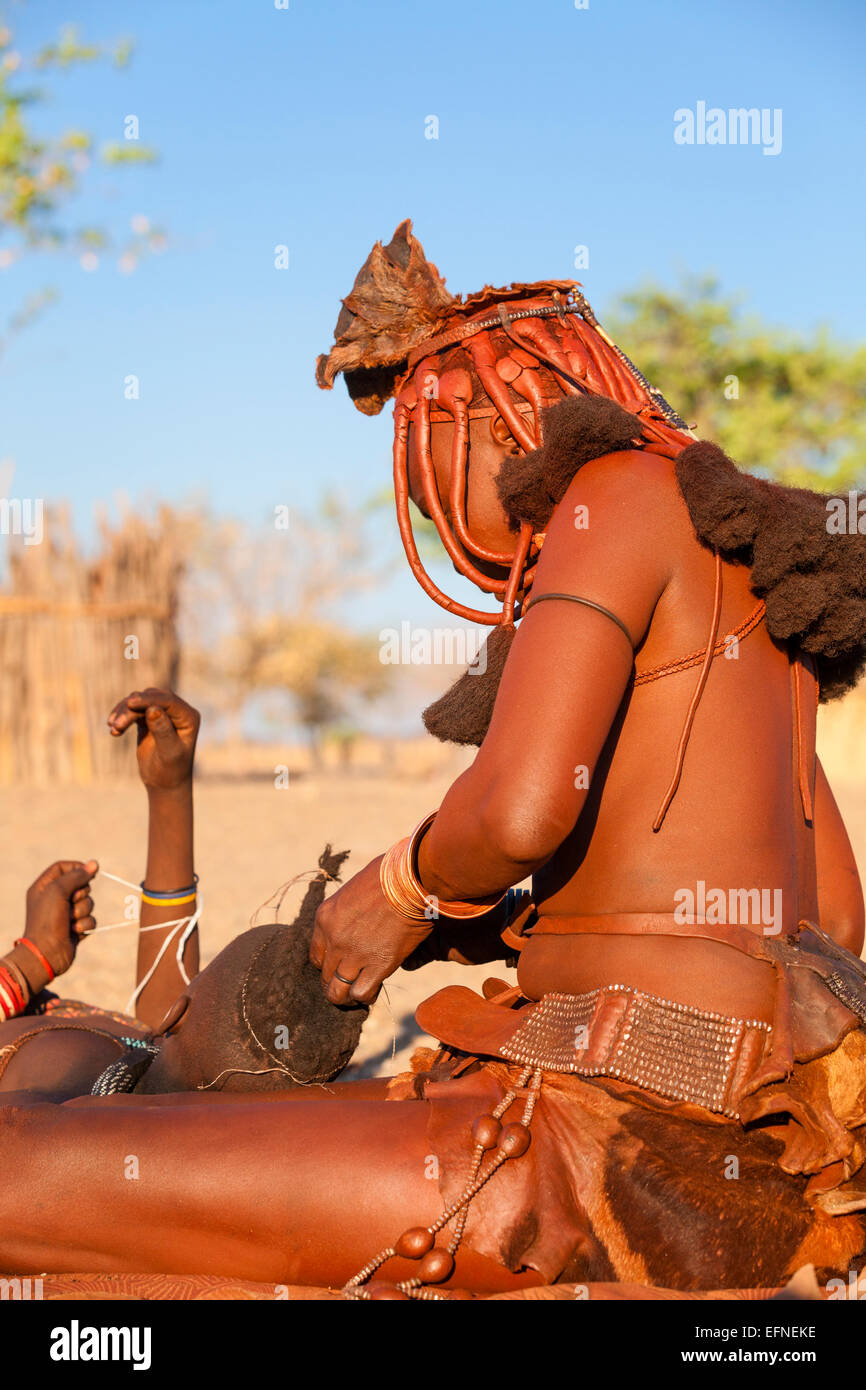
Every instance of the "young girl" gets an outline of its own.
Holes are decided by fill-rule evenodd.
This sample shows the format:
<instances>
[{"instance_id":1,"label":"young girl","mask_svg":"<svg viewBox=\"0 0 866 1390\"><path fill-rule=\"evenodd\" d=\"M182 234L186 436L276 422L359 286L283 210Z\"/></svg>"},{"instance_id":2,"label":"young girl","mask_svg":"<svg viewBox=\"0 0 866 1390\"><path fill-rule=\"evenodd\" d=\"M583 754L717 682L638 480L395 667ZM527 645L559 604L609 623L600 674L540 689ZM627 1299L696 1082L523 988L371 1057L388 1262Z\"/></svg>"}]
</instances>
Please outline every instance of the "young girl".
<instances>
[{"instance_id":1,"label":"young girl","mask_svg":"<svg viewBox=\"0 0 866 1390\"><path fill-rule=\"evenodd\" d=\"M179 968L177 941L185 936L177 918L191 918L195 908L192 774L199 713L171 692L153 689L131 694L114 708L108 724L114 738L137 728L139 773L149 796L148 853L141 908L135 1018L53 996L43 987L70 967L80 941L95 925L89 885L97 864L57 863L44 872L28 892L25 934L0 965L0 1000L15 1002L17 1015L0 1024L0 1091L15 1099L64 1101L91 1095L184 1095L185 1103L231 1097L239 1092L278 1095L289 1089L328 1082L352 1059L368 1010L365 1006L337 1007L326 999L308 955L316 913L328 882L337 881L344 856L325 851L294 924L272 923L241 933L200 973L197 929L184 942Z\"/></svg>"},{"instance_id":2,"label":"young girl","mask_svg":"<svg viewBox=\"0 0 866 1390\"><path fill-rule=\"evenodd\" d=\"M146 874L142 887L140 928L138 952L136 1014L134 1018L57 997L46 988L71 966L82 939L96 927L89 884L98 870L97 862L59 861L44 871L28 890L24 934L0 961L0 1007L6 1019L0 1023L0 1089L60 1100L88 1093L96 1077L134 1044L141 1049L183 987L198 971L199 951L197 927L188 934L181 956L186 982L177 957L178 927L158 925L194 915L197 897L193 858L193 760L200 719L198 712L170 691L151 689L130 694L116 706L107 720L112 738L136 728L139 773L148 795L148 840Z\"/></svg>"}]
</instances>

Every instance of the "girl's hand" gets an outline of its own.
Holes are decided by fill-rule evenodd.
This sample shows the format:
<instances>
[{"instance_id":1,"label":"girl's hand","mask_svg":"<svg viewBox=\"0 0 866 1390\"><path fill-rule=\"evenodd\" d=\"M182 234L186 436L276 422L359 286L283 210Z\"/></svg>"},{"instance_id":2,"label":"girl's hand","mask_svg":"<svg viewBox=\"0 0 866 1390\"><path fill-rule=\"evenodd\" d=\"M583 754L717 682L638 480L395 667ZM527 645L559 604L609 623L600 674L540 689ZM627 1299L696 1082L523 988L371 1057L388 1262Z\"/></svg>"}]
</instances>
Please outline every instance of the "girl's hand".
<instances>
[{"instance_id":1,"label":"girl's hand","mask_svg":"<svg viewBox=\"0 0 866 1390\"><path fill-rule=\"evenodd\" d=\"M318 911L310 948L310 961L321 970L327 998L335 1004L371 1003L381 985L433 930L434 922L419 922L408 919L395 912L382 893L379 880L380 855L322 904Z\"/></svg>"},{"instance_id":2,"label":"girl's hand","mask_svg":"<svg viewBox=\"0 0 866 1390\"><path fill-rule=\"evenodd\" d=\"M81 937L94 929L93 903L90 893L90 881L98 870L97 861L58 861L47 868L28 889L26 899L25 935L44 955L58 976L64 973L72 964ZM20 952L20 963L31 983L34 970L40 971L38 960L26 948L16 948L16 956ZM34 982L40 990L47 981L43 978Z\"/></svg>"},{"instance_id":3,"label":"girl's hand","mask_svg":"<svg viewBox=\"0 0 866 1390\"><path fill-rule=\"evenodd\" d=\"M150 790L173 790L191 782L196 742L200 724L200 713L171 691L149 688L142 692L133 692L115 706L107 721L112 737L120 737L132 724L136 724L138 737L137 754L139 772L143 784Z\"/></svg>"}]
</instances>

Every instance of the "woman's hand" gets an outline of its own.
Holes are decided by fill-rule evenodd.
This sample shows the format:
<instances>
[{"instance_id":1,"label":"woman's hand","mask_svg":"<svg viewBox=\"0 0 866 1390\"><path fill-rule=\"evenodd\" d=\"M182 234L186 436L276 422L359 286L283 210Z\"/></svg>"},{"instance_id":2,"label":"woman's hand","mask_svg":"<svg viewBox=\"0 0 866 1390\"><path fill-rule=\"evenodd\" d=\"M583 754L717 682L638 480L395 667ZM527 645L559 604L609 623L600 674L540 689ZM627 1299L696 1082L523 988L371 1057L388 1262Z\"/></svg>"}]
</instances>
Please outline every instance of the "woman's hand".
<instances>
[{"instance_id":1,"label":"woman's hand","mask_svg":"<svg viewBox=\"0 0 866 1390\"><path fill-rule=\"evenodd\" d=\"M27 891L25 929L24 934L46 958L57 975L63 974L72 964L81 937L94 929L93 903L90 893L90 881L98 870L97 861L58 861L44 870ZM25 947L17 947L15 956L25 973L34 993L39 992L48 981L35 956Z\"/></svg>"},{"instance_id":2,"label":"woman's hand","mask_svg":"<svg viewBox=\"0 0 866 1390\"><path fill-rule=\"evenodd\" d=\"M380 855L322 904L318 911L310 948L310 961L321 970L327 998L334 1004L371 1003L383 983L433 930L434 922L419 922L408 919L394 911L382 893L379 880Z\"/></svg>"},{"instance_id":3,"label":"woman's hand","mask_svg":"<svg viewBox=\"0 0 866 1390\"><path fill-rule=\"evenodd\" d=\"M131 725L136 724L138 736L137 755L140 778L148 790L174 790L191 782L196 742L200 724L200 713L171 691L149 688L142 692L133 692L115 706L107 721L112 736L120 737Z\"/></svg>"}]
</instances>

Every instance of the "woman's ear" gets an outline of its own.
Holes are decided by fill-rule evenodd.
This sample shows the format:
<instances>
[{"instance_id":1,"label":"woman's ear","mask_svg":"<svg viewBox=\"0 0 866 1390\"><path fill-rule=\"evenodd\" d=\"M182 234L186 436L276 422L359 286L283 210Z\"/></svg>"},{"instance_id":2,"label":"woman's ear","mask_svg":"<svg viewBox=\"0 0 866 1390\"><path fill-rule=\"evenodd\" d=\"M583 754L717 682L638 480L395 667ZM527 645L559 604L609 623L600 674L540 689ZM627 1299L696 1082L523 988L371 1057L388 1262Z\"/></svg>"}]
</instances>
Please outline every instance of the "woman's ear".
<instances>
[{"instance_id":1,"label":"woman's ear","mask_svg":"<svg viewBox=\"0 0 866 1390\"><path fill-rule=\"evenodd\" d=\"M506 445L514 440L508 426L500 414L495 414L491 417L490 424L490 430L492 438L499 444Z\"/></svg>"},{"instance_id":2,"label":"woman's ear","mask_svg":"<svg viewBox=\"0 0 866 1390\"><path fill-rule=\"evenodd\" d=\"M509 453L516 454L523 452L512 434L506 422L499 414L495 414L490 421L490 433L493 440L499 445L508 449Z\"/></svg>"},{"instance_id":3,"label":"woman's ear","mask_svg":"<svg viewBox=\"0 0 866 1390\"><path fill-rule=\"evenodd\" d=\"M164 1036L177 1025L187 1012L191 1001L189 995L183 994L175 1000L166 1013L160 1025L152 1034L153 1038Z\"/></svg>"}]
</instances>

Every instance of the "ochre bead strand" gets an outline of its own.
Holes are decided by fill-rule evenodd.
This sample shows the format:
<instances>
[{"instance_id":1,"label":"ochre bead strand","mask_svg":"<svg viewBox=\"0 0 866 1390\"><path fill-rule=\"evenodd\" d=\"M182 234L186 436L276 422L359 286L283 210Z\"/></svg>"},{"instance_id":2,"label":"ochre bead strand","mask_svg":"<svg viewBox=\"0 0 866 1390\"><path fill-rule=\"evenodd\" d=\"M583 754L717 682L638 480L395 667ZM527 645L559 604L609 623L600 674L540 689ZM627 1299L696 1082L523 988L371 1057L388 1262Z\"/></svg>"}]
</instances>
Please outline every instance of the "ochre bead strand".
<instances>
[{"instance_id":1,"label":"ochre bead strand","mask_svg":"<svg viewBox=\"0 0 866 1390\"><path fill-rule=\"evenodd\" d=\"M455 1268L455 1256L464 1232L471 1201L503 1164L524 1154L532 1143L529 1128L542 1083L543 1070L527 1065L492 1112L479 1117L472 1125L472 1137L476 1140L467 1183L459 1197L453 1200L430 1226L408 1228L393 1246L383 1250L344 1285L343 1298L370 1301L410 1299L447 1302L451 1294L438 1292L424 1285L441 1283L451 1277ZM370 1277L393 1256L420 1261L417 1276L394 1284L383 1281L369 1284ZM502 1126L502 1118L528 1084L529 1092L524 1103L521 1120ZM435 1236L456 1217L455 1227L446 1247L435 1245ZM465 1290L452 1292L455 1299L471 1297ZM486 1170L481 1172L485 1156L489 1152L492 1158Z\"/></svg>"}]
</instances>

